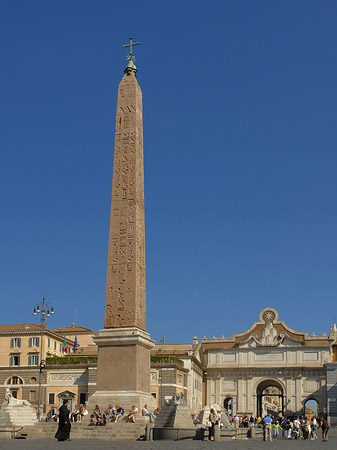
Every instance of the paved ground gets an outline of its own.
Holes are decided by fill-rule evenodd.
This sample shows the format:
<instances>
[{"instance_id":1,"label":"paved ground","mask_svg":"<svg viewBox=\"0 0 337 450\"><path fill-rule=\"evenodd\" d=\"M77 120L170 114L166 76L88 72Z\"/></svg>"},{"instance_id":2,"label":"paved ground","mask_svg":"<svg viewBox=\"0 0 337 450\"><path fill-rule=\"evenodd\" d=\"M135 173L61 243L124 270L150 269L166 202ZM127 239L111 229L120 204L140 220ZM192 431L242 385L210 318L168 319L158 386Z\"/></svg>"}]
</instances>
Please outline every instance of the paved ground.
<instances>
[{"instance_id":1,"label":"paved ground","mask_svg":"<svg viewBox=\"0 0 337 450\"><path fill-rule=\"evenodd\" d=\"M76 440L64 442L58 442L54 440L0 440L0 449L13 450L26 450L31 449L42 450L57 450L61 449L72 450L153 450L169 450L173 449L180 450L257 450L270 448L274 450L314 450L318 449L333 450L337 450L337 428L329 430L329 442L324 444L321 440L311 441L298 441L281 439L268 443L261 440L240 440L236 441L232 440L218 442L202 441L166 441L138 442L130 441L118 442Z\"/></svg>"}]
</instances>

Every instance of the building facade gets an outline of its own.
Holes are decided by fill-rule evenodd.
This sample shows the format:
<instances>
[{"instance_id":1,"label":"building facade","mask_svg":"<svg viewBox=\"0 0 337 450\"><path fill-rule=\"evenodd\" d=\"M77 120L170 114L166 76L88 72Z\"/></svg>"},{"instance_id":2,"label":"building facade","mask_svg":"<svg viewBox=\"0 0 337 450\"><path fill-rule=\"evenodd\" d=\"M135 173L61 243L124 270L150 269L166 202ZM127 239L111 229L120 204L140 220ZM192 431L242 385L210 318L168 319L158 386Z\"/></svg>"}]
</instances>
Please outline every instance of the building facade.
<instances>
[{"instance_id":1,"label":"building facade","mask_svg":"<svg viewBox=\"0 0 337 450\"><path fill-rule=\"evenodd\" d=\"M16 325L4 325L0 326L0 399L4 399L6 388L9 387L13 397L30 401L37 408L40 389L40 392L44 413L46 410L46 402L44 401L46 390L46 371L41 372L41 384L40 381L40 363L48 357L62 357L66 348L69 353L74 344L72 340L66 339L61 335L47 329L45 326L33 324L21 324Z\"/></svg>"},{"instance_id":2,"label":"building facade","mask_svg":"<svg viewBox=\"0 0 337 450\"><path fill-rule=\"evenodd\" d=\"M230 414L261 416L268 413L287 415L304 414L306 403L311 400L310 405L315 404L318 413L327 413L327 396L326 365L333 361L335 337L331 335L313 336L290 329L285 323L278 320L278 314L276 310L271 308L266 308L260 313L259 320L248 331L235 335L230 338L210 339L203 338L202 343L206 363L205 392L205 404L219 404L226 408Z\"/></svg>"},{"instance_id":3,"label":"building facade","mask_svg":"<svg viewBox=\"0 0 337 450\"><path fill-rule=\"evenodd\" d=\"M267 308L260 312L259 320L248 331L225 338L203 339L200 344L195 336L192 344L157 344L151 351L150 390L160 408L175 394L182 392L192 413L197 414L207 405L221 405L231 414L261 416L266 413L292 415L307 413L317 413L326 415L331 425L337 425L337 329L335 323L331 328L329 335L315 336L295 331L279 320L277 310ZM50 415L59 408L64 398L68 398L71 408L81 403L87 403L88 399L96 390L97 368L97 346L93 343L94 331L81 327L68 327L55 330L42 329L39 324L0 326L0 401L4 398L6 387L10 388L15 398L28 400L37 408L39 388L42 396L43 415ZM39 384L39 368L42 343L42 358L47 361ZM73 351L75 336L78 343L75 355ZM64 350L64 338L66 342L67 354ZM108 405L101 404L102 409Z\"/></svg>"},{"instance_id":4,"label":"building facade","mask_svg":"<svg viewBox=\"0 0 337 450\"><path fill-rule=\"evenodd\" d=\"M158 406L162 407L174 394L183 393L189 407L192 413L198 414L203 405L202 400L204 364L204 359L201 345L195 336L192 344L157 344L151 351L151 393L156 397Z\"/></svg>"}]
</instances>

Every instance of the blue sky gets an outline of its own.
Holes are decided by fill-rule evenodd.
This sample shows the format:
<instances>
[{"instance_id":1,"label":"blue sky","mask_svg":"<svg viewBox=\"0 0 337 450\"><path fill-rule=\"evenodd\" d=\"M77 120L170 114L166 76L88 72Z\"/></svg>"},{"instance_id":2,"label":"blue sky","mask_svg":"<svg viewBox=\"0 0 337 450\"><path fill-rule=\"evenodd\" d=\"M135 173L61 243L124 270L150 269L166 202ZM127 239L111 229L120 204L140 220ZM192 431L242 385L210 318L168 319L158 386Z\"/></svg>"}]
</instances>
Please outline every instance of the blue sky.
<instances>
[{"instance_id":1,"label":"blue sky","mask_svg":"<svg viewBox=\"0 0 337 450\"><path fill-rule=\"evenodd\" d=\"M337 100L336 1L154 1L16 1L0 3L1 68L0 73L0 146L1 152L0 291L2 324L34 322L33 307L43 296L54 305L55 315L49 321L49 328L71 325L76 307L78 324L97 330L103 328L114 131L117 90L126 62L124 45L131 35L142 44L135 48L138 80L143 90L148 330L155 341L166 335L166 342L191 342L193 336L228 336L248 330L264 307L274 307L291 329L326 334L336 314L337 274L336 109Z\"/></svg>"}]
</instances>

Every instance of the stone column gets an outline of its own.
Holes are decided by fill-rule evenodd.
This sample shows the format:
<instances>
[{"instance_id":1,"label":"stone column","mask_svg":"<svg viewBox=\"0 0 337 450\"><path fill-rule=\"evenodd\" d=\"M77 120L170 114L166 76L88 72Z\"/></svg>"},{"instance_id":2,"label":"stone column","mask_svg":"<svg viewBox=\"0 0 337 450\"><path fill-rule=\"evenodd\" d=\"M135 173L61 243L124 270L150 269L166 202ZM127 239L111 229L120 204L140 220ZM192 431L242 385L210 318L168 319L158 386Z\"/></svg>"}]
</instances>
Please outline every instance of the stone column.
<instances>
[{"instance_id":1,"label":"stone column","mask_svg":"<svg viewBox=\"0 0 337 450\"><path fill-rule=\"evenodd\" d=\"M244 413L245 411L244 399L245 399L244 395L245 391L245 385L244 387L245 381L245 380L241 378L239 378L237 384L237 412L240 413Z\"/></svg>"},{"instance_id":2,"label":"stone column","mask_svg":"<svg viewBox=\"0 0 337 450\"><path fill-rule=\"evenodd\" d=\"M247 407L246 412L252 414L254 413L254 403L253 405L254 400L256 397L253 392L253 378L251 377L250 376L247 380Z\"/></svg>"}]
</instances>

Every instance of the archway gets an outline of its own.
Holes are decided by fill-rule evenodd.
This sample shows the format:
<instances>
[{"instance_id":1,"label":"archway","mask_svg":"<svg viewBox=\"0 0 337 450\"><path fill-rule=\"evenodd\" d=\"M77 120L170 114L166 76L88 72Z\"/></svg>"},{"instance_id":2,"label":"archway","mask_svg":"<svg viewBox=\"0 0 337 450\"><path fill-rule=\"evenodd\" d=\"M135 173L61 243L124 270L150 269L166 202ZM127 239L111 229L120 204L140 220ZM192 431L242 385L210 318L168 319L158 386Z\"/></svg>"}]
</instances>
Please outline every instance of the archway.
<instances>
[{"instance_id":1,"label":"archway","mask_svg":"<svg viewBox=\"0 0 337 450\"><path fill-rule=\"evenodd\" d=\"M304 404L304 413L310 420L313 416L317 417L319 414L319 404L316 399L311 398L307 400L306 400Z\"/></svg>"},{"instance_id":2,"label":"archway","mask_svg":"<svg viewBox=\"0 0 337 450\"><path fill-rule=\"evenodd\" d=\"M280 383L275 380L265 380L257 386L257 417L263 417L268 414L275 416L284 415L284 394L283 389Z\"/></svg>"},{"instance_id":3,"label":"archway","mask_svg":"<svg viewBox=\"0 0 337 450\"><path fill-rule=\"evenodd\" d=\"M229 416L233 415L233 398L231 397L227 397L224 401L224 407L227 412Z\"/></svg>"},{"instance_id":4,"label":"archway","mask_svg":"<svg viewBox=\"0 0 337 450\"><path fill-rule=\"evenodd\" d=\"M23 381L20 377L16 376L11 376L7 381L7 385L9 385L11 393L14 398L21 399L22 397L22 389Z\"/></svg>"}]
</instances>

